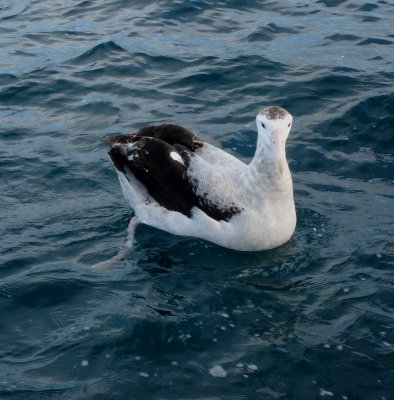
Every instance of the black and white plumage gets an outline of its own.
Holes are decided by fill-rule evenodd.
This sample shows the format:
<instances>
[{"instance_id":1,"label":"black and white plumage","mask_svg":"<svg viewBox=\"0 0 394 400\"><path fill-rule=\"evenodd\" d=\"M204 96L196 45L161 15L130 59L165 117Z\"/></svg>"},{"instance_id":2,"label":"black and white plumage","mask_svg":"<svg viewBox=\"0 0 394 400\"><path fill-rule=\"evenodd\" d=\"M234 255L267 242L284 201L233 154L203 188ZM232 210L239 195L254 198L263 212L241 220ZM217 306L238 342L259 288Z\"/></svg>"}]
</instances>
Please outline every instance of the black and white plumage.
<instances>
[{"instance_id":1,"label":"black and white plumage","mask_svg":"<svg viewBox=\"0 0 394 400\"><path fill-rule=\"evenodd\" d=\"M124 196L135 211L139 221L174 234L201 238L231 249L250 251L269 249L281 245L290 238L295 228L296 220L291 175L285 158L285 145L292 123L292 116L284 109L277 107L267 107L256 116L258 136L256 153L251 163L246 164L228 153L203 141L185 128L175 125L148 126L135 134L114 136L107 140L110 146L109 154L116 168Z\"/></svg>"}]
</instances>

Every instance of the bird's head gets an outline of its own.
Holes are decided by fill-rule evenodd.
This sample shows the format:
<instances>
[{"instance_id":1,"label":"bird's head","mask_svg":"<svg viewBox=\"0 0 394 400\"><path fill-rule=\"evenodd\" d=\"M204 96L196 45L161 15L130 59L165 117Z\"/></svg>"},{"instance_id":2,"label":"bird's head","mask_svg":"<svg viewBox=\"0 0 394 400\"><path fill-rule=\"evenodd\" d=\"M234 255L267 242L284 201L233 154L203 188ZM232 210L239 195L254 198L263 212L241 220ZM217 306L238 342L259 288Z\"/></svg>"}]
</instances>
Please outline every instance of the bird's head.
<instances>
[{"instance_id":1,"label":"bird's head","mask_svg":"<svg viewBox=\"0 0 394 400\"><path fill-rule=\"evenodd\" d=\"M286 157L285 146L287 138L291 129L293 118L291 114L284 109L276 106L272 106L265 108L257 114L256 121L258 132L258 146L263 146L264 156L268 158L271 158L277 161L280 173L282 176L286 163Z\"/></svg>"}]
</instances>

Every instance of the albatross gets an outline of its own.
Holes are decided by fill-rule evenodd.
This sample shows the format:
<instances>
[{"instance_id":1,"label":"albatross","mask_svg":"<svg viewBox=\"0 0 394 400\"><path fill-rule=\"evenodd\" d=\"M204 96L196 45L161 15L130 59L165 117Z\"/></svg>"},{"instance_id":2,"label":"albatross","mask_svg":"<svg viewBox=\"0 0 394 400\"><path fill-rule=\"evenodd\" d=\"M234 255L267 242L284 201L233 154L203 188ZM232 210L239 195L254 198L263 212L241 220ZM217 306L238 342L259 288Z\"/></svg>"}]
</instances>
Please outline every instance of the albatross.
<instances>
[{"instance_id":1,"label":"albatross","mask_svg":"<svg viewBox=\"0 0 394 400\"><path fill-rule=\"evenodd\" d=\"M248 165L225 151L206 142L185 128L171 124L148 126L133 134L119 135L108 138L109 154L117 172L123 194L135 213L129 225L129 235L133 235L137 224L143 223L173 234L200 238L230 249L242 251L257 251L270 249L280 246L290 239L296 227L296 214L293 196L293 184L286 157L285 145L292 125L292 115L284 109L276 106L270 106L259 112L256 117L258 135L255 155Z\"/></svg>"}]
</instances>

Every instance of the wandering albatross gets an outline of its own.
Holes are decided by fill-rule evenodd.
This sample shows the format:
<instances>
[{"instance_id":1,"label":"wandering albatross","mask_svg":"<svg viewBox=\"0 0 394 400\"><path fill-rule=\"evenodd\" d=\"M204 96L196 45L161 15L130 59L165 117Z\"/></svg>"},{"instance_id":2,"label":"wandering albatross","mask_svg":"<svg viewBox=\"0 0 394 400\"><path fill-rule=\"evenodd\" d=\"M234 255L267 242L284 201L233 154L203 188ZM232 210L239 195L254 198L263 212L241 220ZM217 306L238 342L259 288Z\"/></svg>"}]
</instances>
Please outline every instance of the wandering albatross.
<instances>
[{"instance_id":1,"label":"wandering albatross","mask_svg":"<svg viewBox=\"0 0 394 400\"><path fill-rule=\"evenodd\" d=\"M204 141L185 128L175 125L147 126L134 134L113 136L106 140L110 146L109 154L115 166L124 196L136 213L129 224L129 233L133 234L136 225L140 222L174 234L201 238L227 248L243 251L258 251L274 248L288 241L293 234L296 224L296 216L291 175L286 159L285 146L292 124L292 115L281 107L272 106L263 109L256 117L258 134L256 151L253 160L247 164L226 152Z\"/></svg>"}]
</instances>

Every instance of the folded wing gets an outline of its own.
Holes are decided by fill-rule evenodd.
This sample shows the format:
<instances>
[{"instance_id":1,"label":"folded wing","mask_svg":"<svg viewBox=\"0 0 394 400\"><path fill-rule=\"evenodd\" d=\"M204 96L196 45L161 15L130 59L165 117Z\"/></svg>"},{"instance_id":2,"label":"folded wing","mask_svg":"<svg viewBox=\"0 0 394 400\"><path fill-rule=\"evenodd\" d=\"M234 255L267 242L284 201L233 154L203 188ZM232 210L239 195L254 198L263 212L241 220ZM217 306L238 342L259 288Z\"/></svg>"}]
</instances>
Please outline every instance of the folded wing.
<instances>
[{"instance_id":1,"label":"folded wing","mask_svg":"<svg viewBox=\"0 0 394 400\"><path fill-rule=\"evenodd\" d=\"M179 212L191 218L193 207L197 207L210 217L218 221L222 220L228 221L242 210L234 202L228 201L224 204L214 200L199 188L199 182L204 180L203 176L197 180L194 173L192 180L188 173L188 169L194 157L199 157L196 153L203 149L205 143L189 131L177 125L148 126L133 135L123 135L112 137L107 140L111 147L109 151L110 156L116 168L127 177L131 173L144 185L153 199L161 206L169 210Z\"/></svg>"}]
</instances>

